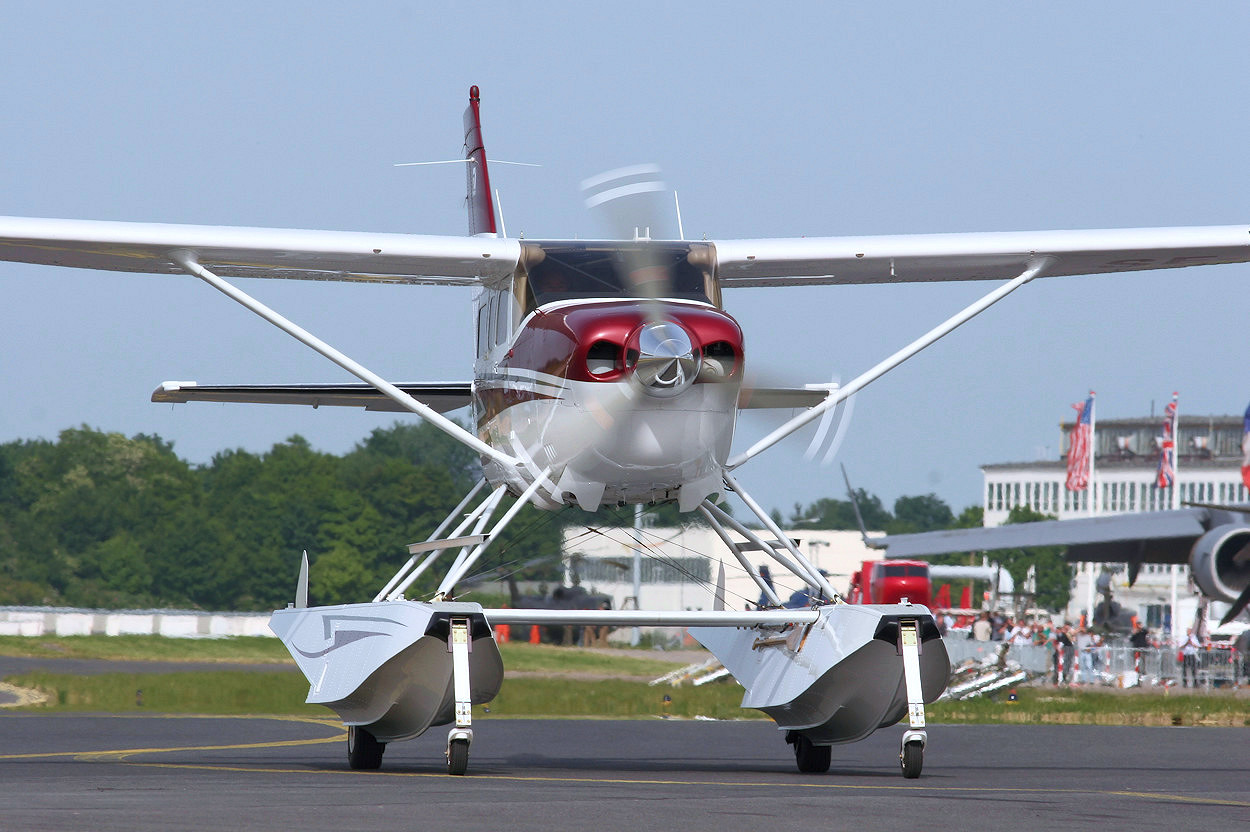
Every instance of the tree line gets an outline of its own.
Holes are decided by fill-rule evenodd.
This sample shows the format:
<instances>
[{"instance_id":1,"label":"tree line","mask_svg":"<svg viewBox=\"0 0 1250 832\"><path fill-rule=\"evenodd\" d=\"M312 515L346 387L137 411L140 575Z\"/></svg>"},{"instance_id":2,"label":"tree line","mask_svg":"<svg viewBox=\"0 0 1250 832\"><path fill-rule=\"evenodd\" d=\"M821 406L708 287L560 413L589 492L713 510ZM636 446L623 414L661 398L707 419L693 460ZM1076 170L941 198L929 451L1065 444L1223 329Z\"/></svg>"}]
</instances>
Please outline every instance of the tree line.
<instances>
[{"instance_id":1,"label":"tree line","mask_svg":"<svg viewBox=\"0 0 1250 832\"><path fill-rule=\"evenodd\" d=\"M471 487L479 472L474 453L425 423L398 423L375 430L344 455L319 452L297 435L259 454L237 449L216 454L208 464L194 465L176 456L172 445L157 436L109 434L85 426L63 431L56 440L22 440L0 444L0 605L46 605L102 608L175 607L224 610L261 610L281 607L293 598L301 549L310 557L310 600L317 605L368 600L407 557L406 545L426 538ZM560 537L564 525L630 525L633 510L606 510L590 515L573 508L555 514L526 507L488 551L479 572L540 580L560 580ZM957 518L937 496L900 497L889 512L876 497L860 490L857 498L867 526L896 533L980 524L980 507L965 509ZM1020 584L1028 563L1037 562L1041 589L1043 569L1056 590L1045 603L1066 604L1069 578L1060 554L1052 551L1042 563L1032 551L997 554ZM790 521L811 528L857 528L850 502L826 498L795 509ZM698 515L678 515L672 505L649 508L655 526L688 522ZM417 598L434 590L438 577L427 573L407 594Z\"/></svg>"},{"instance_id":2,"label":"tree line","mask_svg":"<svg viewBox=\"0 0 1250 832\"><path fill-rule=\"evenodd\" d=\"M174 607L227 610L263 610L282 606L293 598L301 549L310 556L310 597L315 604L367 601L407 557L407 544L425 539L471 487L477 475L476 455L435 429L420 422L376 430L345 455L318 452L297 435L259 455L237 449L219 453L203 466L180 460L169 443L156 436L124 436L83 427L63 431L56 440L15 441L0 446L0 605L62 605L105 608ZM526 507L493 548L496 565L558 554L561 532L550 514ZM434 589L433 575L414 586L413 594Z\"/></svg>"}]
</instances>

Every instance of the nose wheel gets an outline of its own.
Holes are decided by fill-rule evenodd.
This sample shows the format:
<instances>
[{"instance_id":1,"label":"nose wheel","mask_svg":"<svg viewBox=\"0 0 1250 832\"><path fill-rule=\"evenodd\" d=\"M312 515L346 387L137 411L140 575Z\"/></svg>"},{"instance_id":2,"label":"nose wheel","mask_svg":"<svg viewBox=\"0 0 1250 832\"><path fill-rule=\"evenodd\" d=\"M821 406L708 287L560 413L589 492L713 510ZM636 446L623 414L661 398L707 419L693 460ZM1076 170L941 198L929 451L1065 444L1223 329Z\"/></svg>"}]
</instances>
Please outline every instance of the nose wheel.
<instances>
[{"instance_id":1,"label":"nose wheel","mask_svg":"<svg viewBox=\"0 0 1250 832\"><path fill-rule=\"evenodd\" d=\"M463 776L467 771L471 733L469 731L469 737L456 736L457 732L453 731L452 736L450 735L446 754L449 775Z\"/></svg>"},{"instance_id":2,"label":"nose wheel","mask_svg":"<svg viewBox=\"0 0 1250 832\"><path fill-rule=\"evenodd\" d=\"M923 731L908 731L904 735L899 757L902 774L905 779L915 779L919 777L923 766L923 753L925 742L925 735Z\"/></svg>"}]
</instances>

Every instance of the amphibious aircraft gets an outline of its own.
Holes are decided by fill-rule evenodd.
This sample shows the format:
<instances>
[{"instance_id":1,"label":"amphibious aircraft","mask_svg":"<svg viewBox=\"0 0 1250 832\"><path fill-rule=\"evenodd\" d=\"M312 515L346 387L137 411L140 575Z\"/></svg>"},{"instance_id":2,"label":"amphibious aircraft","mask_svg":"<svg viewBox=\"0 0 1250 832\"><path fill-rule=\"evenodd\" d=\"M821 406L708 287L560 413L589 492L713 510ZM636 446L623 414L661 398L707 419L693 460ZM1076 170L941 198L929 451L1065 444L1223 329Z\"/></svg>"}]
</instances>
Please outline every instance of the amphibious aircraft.
<instances>
[{"instance_id":1,"label":"amphibious aircraft","mask_svg":"<svg viewBox=\"0 0 1250 832\"><path fill-rule=\"evenodd\" d=\"M299 403L411 411L480 454L483 478L369 603L309 608L305 558L293 606L273 613L271 624L311 683L308 701L328 705L348 724L348 760L353 768L378 768L386 743L415 737L433 726L451 724L446 749L449 773L465 774L473 735L471 705L490 701L500 689L504 669L490 629L500 624L684 626L715 654L746 690L741 705L768 713L786 735L801 771L828 770L831 744L855 741L907 717L898 755L904 777L919 776L926 742L924 706L944 691L950 663L931 615L921 604L847 604L739 482L737 469L1034 278L1250 261L1250 226L700 241L652 240L642 225L631 237L593 241L512 239L499 235L482 136L478 88L472 87L463 125L470 236L455 237L0 217L0 259L70 267L196 276L359 378L358 385L210 386L173 382L161 385L153 399ZM494 610L457 600L457 588L490 543L526 503L551 508L668 502L701 514L762 593L759 608L731 612L720 598L709 611L588 610ZM986 295L845 384L795 389L747 389L743 333L721 299L725 289L958 280L1004 281ZM226 281L235 276L473 287L478 353L471 381L456 385L398 385L388 381ZM757 550L816 590L807 609L788 610L745 553ZM774 430L735 453L731 447L739 411L745 406L802 408ZM609 201L656 187L631 169L600 180L596 199ZM455 555L433 597L410 601L405 594L445 551ZM733 517L718 504L728 492L740 499L760 531ZM467 430L439 412L469 403L474 430Z\"/></svg>"}]
</instances>

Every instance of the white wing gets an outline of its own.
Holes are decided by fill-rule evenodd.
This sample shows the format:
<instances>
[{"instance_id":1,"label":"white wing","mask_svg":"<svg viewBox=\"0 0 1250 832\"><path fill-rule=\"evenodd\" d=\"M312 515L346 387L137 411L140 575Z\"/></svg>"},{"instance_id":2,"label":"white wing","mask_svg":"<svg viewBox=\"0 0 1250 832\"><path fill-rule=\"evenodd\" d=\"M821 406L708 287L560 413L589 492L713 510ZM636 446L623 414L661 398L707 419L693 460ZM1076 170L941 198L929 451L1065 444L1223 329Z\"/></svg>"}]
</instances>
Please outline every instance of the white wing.
<instances>
[{"instance_id":1,"label":"white wing","mask_svg":"<svg viewBox=\"0 0 1250 832\"><path fill-rule=\"evenodd\" d=\"M170 251L190 251L198 262L220 276L260 277L442 285L474 285L482 280L510 275L518 263L521 248L517 240L497 238L184 225L11 217L0 217L0 260L93 269L164 274L185 273L170 260Z\"/></svg>"},{"instance_id":2,"label":"white wing","mask_svg":"<svg viewBox=\"0 0 1250 832\"><path fill-rule=\"evenodd\" d=\"M220 276L285 278L444 285L470 285L511 274L520 259L520 241L502 238L420 235L0 217L0 260L144 273L182 273L170 258L171 251L190 251L201 264ZM1201 227L733 240L716 241L717 270L722 284L729 287L1009 279L1019 274L1033 258L1045 255L1053 259L1044 276L1090 274L1250 261L1250 225Z\"/></svg>"},{"instance_id":3,"label":"white wing","mask_svg":"<svg viewBox=\"0 0 1250 832\"><path fill-rule=\"evenodd\" d=\"M790 238L714 241L720 283L728 287L982 280L1006 280L1016 277L1038 256L1054 258L1041 276L1079 275L1243 262L1250 262L1250 225L1062 231L972 233L852 237Z\"/></svg>"}]
</instances>

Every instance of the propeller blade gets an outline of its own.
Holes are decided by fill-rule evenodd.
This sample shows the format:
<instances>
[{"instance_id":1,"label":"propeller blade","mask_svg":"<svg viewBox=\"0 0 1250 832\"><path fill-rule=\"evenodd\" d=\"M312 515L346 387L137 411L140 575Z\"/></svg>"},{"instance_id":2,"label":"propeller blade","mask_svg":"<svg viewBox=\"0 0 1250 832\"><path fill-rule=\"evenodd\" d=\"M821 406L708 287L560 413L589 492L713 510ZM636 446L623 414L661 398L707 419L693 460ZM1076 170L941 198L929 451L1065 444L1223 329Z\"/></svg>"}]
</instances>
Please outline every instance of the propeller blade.
<instances>
[{"instance_id":1,"label":"propeller blade","mask_svg":"<svg viewBox=\"0 0 1250 832\"><path fill-rule=\"evenodd\" d=\"M1250 604L1250 584L1247 584L1232 606L1220 621L1220 626L1224 626L1239 616Z\"/></svg>"}]
</instances>

